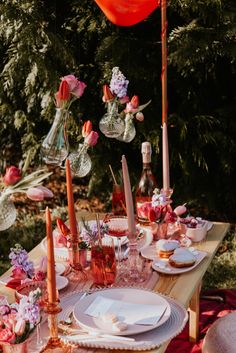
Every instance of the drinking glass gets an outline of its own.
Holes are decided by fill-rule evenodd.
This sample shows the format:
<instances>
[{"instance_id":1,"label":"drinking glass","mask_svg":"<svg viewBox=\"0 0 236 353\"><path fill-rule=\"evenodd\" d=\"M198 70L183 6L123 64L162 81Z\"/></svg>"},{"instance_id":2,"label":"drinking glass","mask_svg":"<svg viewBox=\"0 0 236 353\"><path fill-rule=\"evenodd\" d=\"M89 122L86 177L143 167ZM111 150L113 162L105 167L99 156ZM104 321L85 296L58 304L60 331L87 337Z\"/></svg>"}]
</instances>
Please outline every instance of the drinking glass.
<instances>
[{"instance_id":1,"label":"drinking glass","mask_svg":"<svg viewBox=\"0 0 236 353\"><path fill-rule=\"evenodd\" d=\"M117 249L118 271L120 276L125 270L124 266L122 266L122 254L121 243L122 237L127 237L128 235L128 221L127 217L117 216L111 216L106 223L108 226L108 232L110 236L118 238L117 239Z\"/></svg>"},{"instance_id":2,"label":"drinking glass","mask_svg":"<svg viewBox=\"0 0 236 353\"><path fill-rule=\"evenodd\" d=\"M125 215L125 197L124 193L123 186L119 184L113 184L112 199L112 213L115 215Z\"/></svg>"},{"instance_id":3,"label":"drinking glass","mask_svg":"<svg viewBox=\"0 0 236 353\"><path fill-rule=\"evenodd\" d=\"M105 236L99 240L95 241L91 248L91 261L90 266L94 284L102 286L112 285L115 281L116 277L116 261L114 243L113 239L109 236Z\"/></svg>"}]
</instances>

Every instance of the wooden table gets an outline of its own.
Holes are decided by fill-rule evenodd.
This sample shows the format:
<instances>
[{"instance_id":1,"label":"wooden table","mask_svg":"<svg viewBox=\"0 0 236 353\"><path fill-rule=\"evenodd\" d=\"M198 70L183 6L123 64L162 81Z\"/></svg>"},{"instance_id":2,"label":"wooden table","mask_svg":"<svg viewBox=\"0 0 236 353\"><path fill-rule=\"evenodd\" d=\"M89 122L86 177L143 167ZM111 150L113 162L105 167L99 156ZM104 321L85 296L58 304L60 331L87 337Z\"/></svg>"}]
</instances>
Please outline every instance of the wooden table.
<instances>
[{"instance_id":1,"label":"wooden table","mask_svg":"<svg viewBox=\"0 0 236 353\"><path fill-rule=\"evenodd\" d=\"M172 297L183 304L187 308L189 308L189 336L191 341L196 341L198 338L199 329L198 325L199 321L199 296L202 279L210 264L218 248L229 229L230 225L229 223L214 222L212 229L208 233L206 239L200 243L195 243L194 246L200 250L206 251L208 254L196 268L190 271L180 275L168 275L160 274L159 281L158 279L154 290ZM30 252L30 258L35 261L39 260L41 256L45 255L40 244ZM14 301L14 290L13 290L2 285L0 285L0 294L6 295L10 301ZM153 353L161 353L165 352L169 342L168 342L159 348L151 351ZM78 218L85 217L87 220L94 219L94 215L88 214L83 212L78 214ZM88 352L105 352L105 350L96 349L92 349ZM9 271L8 270L10 276L10 269ZM117 349L115 352L118 353Z\"/></svg>"}]
</instances>

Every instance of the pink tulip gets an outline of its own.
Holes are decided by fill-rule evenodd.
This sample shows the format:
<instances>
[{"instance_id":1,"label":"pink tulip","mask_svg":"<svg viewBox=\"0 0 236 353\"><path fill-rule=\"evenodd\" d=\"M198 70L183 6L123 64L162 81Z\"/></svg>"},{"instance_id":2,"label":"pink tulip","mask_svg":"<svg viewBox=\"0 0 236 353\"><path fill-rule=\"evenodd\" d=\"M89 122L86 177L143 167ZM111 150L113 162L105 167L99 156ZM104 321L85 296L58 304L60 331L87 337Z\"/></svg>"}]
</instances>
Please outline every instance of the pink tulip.
<instances>
[{"instance_id":1,"label":"pink tulip","mask_svg":"<svg viewBox=\"0 0 236 353\"><path fill-rule=\"evenodd\" d=\"M27 197L32 200L35 201L41 201L45 199L43 198L50 198L54 196L52 192L47 188L40 185L40 186L29 188L26 193Z\"/></svg>"},{"instance_id":2,"label":"pink tulip","mask_svg":"<svg viewBox=\"0 0 236 353\"><path fill-rule=\"evenodd\" d=\"M135 116L138 121L142 122L144 119L144 114L142 112L138 112L138 114L137 112Z\"/></svg>"},{"instance_id":3,"label":"pink tulip","mask_svg":"<svg viewBox=\"0 0 236 353\"><path fill-rule=\"evenodd\" d=\"M139 100L138 96L133 96L131 100L131 101L126 104L126 109L123 111L126 113L133 113L137 112L137 110L139 106Z\"/></svg>"},{"instance_id":4,"label":"pink tulip","mask_svg":"<svg viewBox=\"0 0 236 353\"><path fill-rule=\"evenodd\" d=\"M10 166L6 168L6 173L4 177L3 176L3 180L6 186L8 186L16 184L21 178L21 174L20 169L14 166Z\"/></svg>"},{"instance_id":5,"label":"pink tulip","mask_svg":"<svg viewBox=\"0 0 236 353\"><path fill-rule=\"evenodd\" d=\"M40 190L44 193L44 198L50 198L54 197L54 196L53 192L49 189L41 185L37 186L36 188Z\"/></svg>"},{"instance_id":6,"label":"pink tulip","mask_svg":"<svg viewBox=\"0 0 236 353\"><path fill-rule=\"evenodd\" d=\"M13 279L18 279L22 280L28 277L27 276L27 275L23 269L19 267L15 267L12 271L12 273L11 277L15 278Z\"/></svg>"},{"instance_id":7,"label":"pink tulip","mask_svg":"<svg viewBox=\"0 0 236 353\"><path fill-rule=\"evenodd\" d=\"M44 192L38 188L36 187L32 187L27 190L26 194L28 198L34 201L40 201L44 200Z\"/></svg>"},{"instance_id":8,"label":"pink tulip","mask_svg":"<svg viewBox=\"0 0 236 353\"><path fill-rule=\"evenodd\" d=\"M89 120L85 122L82 128L82 135L84 138L88 136L92 130L92 124L90 120Z\"/></svg>"},{"instance_id":9,"label":"pink tulip","mask_svg":"<svg viewBox=\"0 0 236 353\"><path fill-rule=\"evenodd\" d=\"M97 142L99 136L97 132L93 131L91 131L89 135L85 138L85 143L86 143L91 146L95 146Z\"/></svg>"},{"instance_id":10,"label":"pink tulip","mask_svg":"<svg viewBox=\"0 0 236 353\"><path fill-rule=\"evenodd\" d=\"M177 206L174 210L174 211L177 216L181 216L183 214L187 211L187 208L183 205L179 206Z\"/></svg>"},{"instance_id":11,"label":"pink tulip","mask_svg":"<svg viewBox=\"0 0 236 353\"><path fill-rule=\"evenodd\" d=\"M80 81L79 82L77 86L71 93L75 95L78 99L79 98L82 96L87 85L84 82Z\"/></svg>"},{"instance_id":12,"label":"pink tulip","mask_svg":"<svg viewBox=\"0 0 236 353\"><path fill-rule=\"evenodd\" d=\"M23 334L24 332L26 327L26 323L24 319L21 318L20 317L16 323L14 330L15 334L18 336L24 335Z\"/></svg>"},{"instance_id":13,"label":"pink tulip","mask_svg":"<svg viewBox=\"0 0 236 353\"><path fill-rule=\"evenodd\" d=\"M80 81L73 75L67 75L62 78L63 81L66 81L69 87L69 89L70 93L74 95L78 98L80 98L83 94L86 87L86 85L84 82Z\"/></svg>"},{"instance_id":14,"label":"pink tulip","mask_svg":"<svg viewBox=\"0 0 236 353\"><path fill-rule=\"evenodd\" d=\"M121 104L124 104L129 102L129 96L125 96L119 99L119 100Z\"/></svg>"},{"instance_id":15,"label":"pink tulip","mask_svg":"<svg viewBox=\"0 0 236 353\"><path fill-rule=\"evenodd\" d=\"M13 333L9 328L5 328L0 331L0 342L6 342L12 344L16 343L15 342L16 336L15 338L15 333Z\"/></svg>"},{"instance_id":16,"label":"pink tulip","mask_svg":"<svg viewBox=\"0 0 236 353\"><path fill-rule=\"evenodd\" d=\"M67 247L67 241L68 241L66 237L62 234L61 233L57 235L56 238L56 243L58 246L59 247Z\"/></svg>"}]
</instances>

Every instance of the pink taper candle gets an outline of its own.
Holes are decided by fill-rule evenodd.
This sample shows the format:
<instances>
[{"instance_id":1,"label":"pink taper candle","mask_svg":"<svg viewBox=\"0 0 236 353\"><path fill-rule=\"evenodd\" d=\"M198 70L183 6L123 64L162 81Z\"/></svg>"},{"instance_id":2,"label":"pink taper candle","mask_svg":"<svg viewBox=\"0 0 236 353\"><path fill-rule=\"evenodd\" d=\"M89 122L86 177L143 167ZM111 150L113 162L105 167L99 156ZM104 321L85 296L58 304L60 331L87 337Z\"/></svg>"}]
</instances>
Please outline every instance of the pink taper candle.
<instances>
[{"instance_id":1,"label":"pink taper candle","mask_svg":"<svg viewBox=\"0 0 236 353\"><path fill-rule=\"evenodd\" d=\"M70 162L67 158L66 163L66 178L67 194L68 208L69 220L70 230L73 243L74 242L78 241L78 237L77 226L75 210L74 205L73 191L72 182L71 171L70 166Z\"/></svg>"},{"instance_id":2,"label":"pink taper candle","mask_svg":"<svg viewBox=\"0 0 236 353\"><path fill-rule=\"evenodd\" d=\"M163 189L164 191L168 191L170 187L169 172L169 157L168 144L168 140L167 123L165 122L163 123L162 132L162 157L163 175Z\"/></svg>"},{"instance_id":3,"label":"pink taper candle","mask_svg":"<svg viewBox=\"0 0 236 353\"><path fill-rule=\"evenodd\" d=\"M136 233L135 220L133 202L132 194L131 190L130 179L129 175L128 168L125 156L123 154L122 159L122 165L123 179L124 189L125 195L126 207L128 222L128 231L130 236L132 237L132 236L136 238Z\"/></svg>"},{"instance_id":4,"label":"pink taper candle","mask_svg":"<svg viewBox=\"0 0 236 353\"><path fill-rule=\"evenodd\" d=\"M47 206L45 213L46 219L46 228L47 248L47 259L48 257L47 264L47 283L48 299L49 303L55 303L57 299L56 279L55 268L54 250L53 239L52 230L51 215L49 210Z\"/></svg>"}]
</instances>

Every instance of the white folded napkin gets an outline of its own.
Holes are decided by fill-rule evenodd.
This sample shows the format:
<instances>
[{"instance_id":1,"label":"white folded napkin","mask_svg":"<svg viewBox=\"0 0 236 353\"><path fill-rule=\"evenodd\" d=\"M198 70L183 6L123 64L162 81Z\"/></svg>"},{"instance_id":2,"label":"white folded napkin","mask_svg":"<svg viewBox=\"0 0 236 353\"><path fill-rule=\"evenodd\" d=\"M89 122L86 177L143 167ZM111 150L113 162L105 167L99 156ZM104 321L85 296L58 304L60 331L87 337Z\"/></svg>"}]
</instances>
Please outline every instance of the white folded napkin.
<instances>
[{"instance_id":1,"label":"white folded napkin","mask_svg":"<svg viewBox=\"0 0 236 353\"><path fill-rule=\"evenodd\" d=\"M154 305L144 304L137 304L129 302L119 300L115 300L98 295L95 299L89 306L84 313L90 316L98 318L103 315L110 313L112 313L118 316L119 321L123 321L127 324L146 325L155 325L160 319L163 315L167 308L167 305L163 304Z\"/></svg>"}]
</instances>

